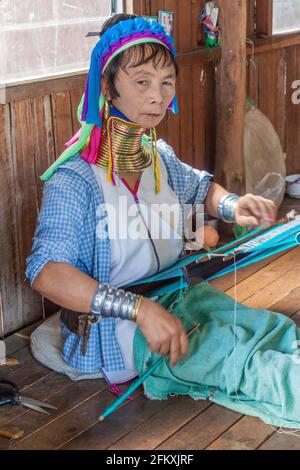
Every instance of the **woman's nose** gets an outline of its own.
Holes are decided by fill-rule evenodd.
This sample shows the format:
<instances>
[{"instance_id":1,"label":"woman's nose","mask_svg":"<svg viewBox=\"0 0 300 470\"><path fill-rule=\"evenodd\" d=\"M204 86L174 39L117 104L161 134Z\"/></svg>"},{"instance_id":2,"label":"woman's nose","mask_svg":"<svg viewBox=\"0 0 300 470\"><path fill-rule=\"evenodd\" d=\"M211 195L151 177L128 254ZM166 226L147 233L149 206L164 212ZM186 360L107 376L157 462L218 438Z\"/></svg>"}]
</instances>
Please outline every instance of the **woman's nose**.
<instances>
[{"instance_id":1,"label":"woman's nose","mask_svg":"<svg viewBox=\"0 0 300 470\"><path fill-rule=\"evenodd\" d=\"M156 87L152 89L151 92L150 96L152 104L153 103L162 104L164 101L164 97L161 89L159 88L161 87Z\"/></svg>"}]
</instances>

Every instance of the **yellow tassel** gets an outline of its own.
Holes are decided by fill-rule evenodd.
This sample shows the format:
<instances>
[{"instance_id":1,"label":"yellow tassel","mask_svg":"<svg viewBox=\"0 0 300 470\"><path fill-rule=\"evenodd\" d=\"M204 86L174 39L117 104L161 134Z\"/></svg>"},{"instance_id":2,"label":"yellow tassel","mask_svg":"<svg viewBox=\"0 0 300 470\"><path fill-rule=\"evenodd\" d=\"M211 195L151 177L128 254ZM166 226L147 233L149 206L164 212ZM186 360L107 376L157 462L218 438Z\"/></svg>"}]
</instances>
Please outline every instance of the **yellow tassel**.
<instances>
[{"instance_id":1,"label":"yellow tassel","mask_svg":"<svg viewBox=\"0 0 300 470\"><path fill-rule=\"evenodd\" d=\"M154 142L155 162L154 168L155 182L155 192L156 194L160 192L161 188L160 181L160 173L159 158L157 146L157 139L156 130L154 127L153 129Z\"/></svg>"},{"instance_id":2,"label":"yellow tassel","mask_svg":"<svg viewBox=\"0 0 300 470\"><path fill-rule=\"evenodd\" d=\"M107 127L108 145L109 153L108 158L107 177L107 181L108 183L112 183L112 151L111 144L110 125L111 120L112 122L112 117L110 117L107 121Z\"/></svg>"}]
</instances>

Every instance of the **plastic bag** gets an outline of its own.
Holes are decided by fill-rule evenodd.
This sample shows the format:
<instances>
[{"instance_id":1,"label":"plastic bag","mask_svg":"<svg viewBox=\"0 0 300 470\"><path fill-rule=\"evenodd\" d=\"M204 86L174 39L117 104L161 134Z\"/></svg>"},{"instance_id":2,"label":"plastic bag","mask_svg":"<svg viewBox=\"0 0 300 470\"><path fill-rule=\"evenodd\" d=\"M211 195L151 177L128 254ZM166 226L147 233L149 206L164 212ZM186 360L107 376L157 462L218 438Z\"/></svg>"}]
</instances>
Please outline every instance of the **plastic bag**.
<instances>
[{"instance_id":1,"label":"plastic bag","mask_svg":"<svg viewBox=\"0 0 300 470\"><path fill-rule=\"evenodd\" d=\"M253 189L253 194L261 196L265 198L273 201L278 208L281 202L286 189L286 183L285 179L281 174L273 172L265 174L264 178L257 183Z\"/></svg>"}]
</instances>

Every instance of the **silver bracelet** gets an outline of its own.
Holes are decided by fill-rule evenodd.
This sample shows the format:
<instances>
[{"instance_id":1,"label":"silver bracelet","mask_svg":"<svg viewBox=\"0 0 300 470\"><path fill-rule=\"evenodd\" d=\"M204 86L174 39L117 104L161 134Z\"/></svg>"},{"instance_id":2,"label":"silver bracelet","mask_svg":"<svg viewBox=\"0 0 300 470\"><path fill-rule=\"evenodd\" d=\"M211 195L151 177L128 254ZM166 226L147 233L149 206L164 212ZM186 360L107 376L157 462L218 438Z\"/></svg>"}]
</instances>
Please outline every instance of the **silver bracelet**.
<instances>
[{"instance_id":1,"label":"silver bracelet","mask_svg":"<svg viewBox=\"0 0 300 470\"><path fill-rule=\"evenodd\" d=\"M90 308L90 313L97 316L110 317L132 320L136 317L137 310L140 303L140 297L130 292L126 292L122 289L111 287L107 284L99 284L93 297Z\"/></svg>"},{"instance_id":2,"label":"silver bracelet","mask_svg":"<svg viewBox=\"0 0 300 470\"><path fill-rule=\"evenodd\" d=\"M235 194L231 193L230 194L223 196L220 200L218 206L218 218L224 221L225 222L234 223L236 219L235 218L235 212L239 198L239 196Z\"/></svg>"},{"instance_id":3,"label":"silver bracelet","mask_svg":"<svg viewBox=\"0 0 300 470\"><path fill-rule=\"evenodd\" d=\"M90 308L90 313L95 315L99 315L101 311L109 286L108 284L99 284L98 288L96 290L91 303Z\"/></svg>"}]
</instances>

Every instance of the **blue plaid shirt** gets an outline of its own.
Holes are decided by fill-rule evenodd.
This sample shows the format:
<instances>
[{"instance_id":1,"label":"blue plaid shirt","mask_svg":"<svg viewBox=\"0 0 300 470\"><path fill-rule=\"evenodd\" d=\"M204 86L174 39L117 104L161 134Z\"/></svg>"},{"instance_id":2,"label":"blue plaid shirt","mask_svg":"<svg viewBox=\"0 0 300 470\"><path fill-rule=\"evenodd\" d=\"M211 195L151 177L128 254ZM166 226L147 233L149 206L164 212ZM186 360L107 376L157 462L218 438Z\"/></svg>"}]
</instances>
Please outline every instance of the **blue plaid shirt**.
<instances>
[{"instance_id":1,"label":"blue plaid shirt","mask_svg":"<svg viewBox=\"0 0 300 470\"><path fill-rule=\"evenodd\" d=\"M102 283L109 283L110 277L111 250L109 237L97 236L100 227L108 231L106 210L101 210L101 206L104 202L103 194L100 190L91 166L81 158L79 154L64 164L60 166L51 179L44 185L42 205L40 211L34 236L31 255L27 259L26 276L31 284L48 261L68 263ZM120 348L115 335L115 319L109 318L103 318L100 323L92 327L85 355L81 355L82 337L71 332L62 324L62 338L63 342L62 353L64 360L72 367L85 373L100 372L102 368L108 371L124 370L124 364ZM213 178L211 174L193 168L181 162L176 156L173 149L160 139L158 143L158 150L167 170L169 184L178 197L182 208L184 204L202 204L205 199Z\"/></svg>"}]
</instances>

